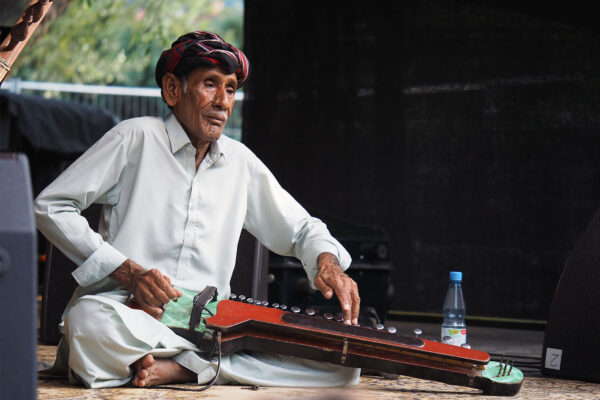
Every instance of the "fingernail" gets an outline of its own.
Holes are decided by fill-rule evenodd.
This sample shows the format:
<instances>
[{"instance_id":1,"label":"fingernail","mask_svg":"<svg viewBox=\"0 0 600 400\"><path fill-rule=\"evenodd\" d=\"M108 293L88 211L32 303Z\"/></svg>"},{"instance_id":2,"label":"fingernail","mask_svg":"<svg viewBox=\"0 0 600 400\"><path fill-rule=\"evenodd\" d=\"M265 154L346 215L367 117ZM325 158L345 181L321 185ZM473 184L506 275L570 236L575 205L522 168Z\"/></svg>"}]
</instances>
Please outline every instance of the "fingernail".
<instances>
[{"instance_id":1,"label":"fingernail","mask_svg":"<svg viewBox=\"0 0 600 400\"><path fill-rule=\"evenodd\" d=\"M358 320L359 319L355 318L352 320L352 324L357 325L358 324Z\"/></svg>"},{"instance_id":2,"label":"fingernail","mask_svg":"<svg viewBox=\"0 0 600 400\"><path fill-rule=\"evenodd\" d=\"M345 319L344 324L349 325L351 325L351 321L350 320L346 320Z\"/></svg>"}]
</instances>

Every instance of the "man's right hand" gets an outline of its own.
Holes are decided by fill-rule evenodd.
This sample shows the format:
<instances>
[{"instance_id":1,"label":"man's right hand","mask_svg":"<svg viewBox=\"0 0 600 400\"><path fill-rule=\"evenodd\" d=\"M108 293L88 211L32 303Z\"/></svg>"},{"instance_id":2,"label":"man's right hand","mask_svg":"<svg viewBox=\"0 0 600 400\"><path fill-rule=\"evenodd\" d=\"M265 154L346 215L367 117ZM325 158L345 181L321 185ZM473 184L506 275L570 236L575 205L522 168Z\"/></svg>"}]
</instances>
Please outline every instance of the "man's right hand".
<instances>
[{"instance_id":1,"label":"man's right hand","mask_svg":"<svg viewBox=\"0 0 600 400\"><path fill-rule=\"evenodd\" d=\"M169 278L156 269L146 270L142 267L131 260L128 259L109 275L114 279L125 286L127 290L131 292L135 298L136 302L141 306L144 311L157 318L161 316L163 311L162 306L172 300L177 300L183 294L174 288Z\"/></svg>"}]
</instances>

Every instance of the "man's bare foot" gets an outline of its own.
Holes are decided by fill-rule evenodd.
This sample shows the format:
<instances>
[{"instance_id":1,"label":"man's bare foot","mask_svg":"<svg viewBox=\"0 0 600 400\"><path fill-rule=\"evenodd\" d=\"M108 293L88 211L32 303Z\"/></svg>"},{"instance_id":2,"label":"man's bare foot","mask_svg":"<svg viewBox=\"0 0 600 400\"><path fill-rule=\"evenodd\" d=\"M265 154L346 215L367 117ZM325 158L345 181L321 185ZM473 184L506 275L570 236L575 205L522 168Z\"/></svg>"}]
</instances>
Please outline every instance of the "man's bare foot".
<instances>
[{"instance_id":1,"label":"man's bare foot","mask_svg":"<svg viewBox=\"0 0 600 400\"><path fill-rule=\"evenodd\" d=\"M192 382L196 380L196 374L170 359L156 359L150 354L149 353L131 365L135 372L132 381L133 385L139 387L148 387L163 384L179 382Z\"/></svg>"}]
</instances>

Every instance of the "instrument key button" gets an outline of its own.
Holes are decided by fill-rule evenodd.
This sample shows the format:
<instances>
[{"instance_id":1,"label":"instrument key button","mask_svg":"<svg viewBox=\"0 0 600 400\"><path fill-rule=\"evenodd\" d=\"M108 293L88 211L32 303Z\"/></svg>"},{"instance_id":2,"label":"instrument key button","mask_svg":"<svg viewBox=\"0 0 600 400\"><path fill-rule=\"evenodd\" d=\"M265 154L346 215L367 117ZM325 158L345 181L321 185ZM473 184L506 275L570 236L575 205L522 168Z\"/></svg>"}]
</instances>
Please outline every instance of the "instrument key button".
<instances>
[{"instance_id":1,"label":"instrument key button","mask_svg":"<svg viewBox=\"0 0 600 400\"><path fill-rule=\"evenodd\" d=\"M273 303L272 306L274 308L279 308L280 307L279 303Z\"/></svg>"},{"instance_id":2,"label":"instrument key button","mask_svg":"<svg viewBox=\"0 0 600 400\"><path fill-rule=\"evenodd\" d=\"M315 309L311 308L307 308L306 310L306 314L310 316L314 316L316 313Z\"/></svg>"},{"instance_id":3,"label":"instrument key button","mask_svg":"<svg viewBox=\"0 0 600 400\"><path fill-rule=\"evenodd\" d=\"M267 301L262 301L262 305L266 307L267 306L269 305L269 302Z\"/></svg>"},{"instance_id":4,"label":"instrument key button","mask_svg":"<svg viewBox=\"0 0 600 400\"><path fill-rule=\"evenodd\" d=\"M248 299L247 297L247 301L249 304L253 304L254 303L254 299L250 297Z\"/></svg>"},{"instance_id":5,"label":"instrument key button","mask_svg":"<svg viewBox=\"0 0 600 400\"><path fill-rule=\"evenodd\" d=\"M377 323L375 326L376 329L378 330L382 330L384 329L384 325L380 323Z\"/></svg>"},{"instance_id":6,"label":"instrument key button","mask_svg":"<svg viewBox=\"0 0 600 400\"><path fill-rule=\"evenodd\" d=\"M388 332L393 334L397 332L396 328L393 326L389 326L387 329Z\"/></svg>"},{"instance_id":7,"label":"instrument key button","mask_svg":"<svg viewBox=\"0 0 600 400\"><path fill-rule=\"evenodd\" d=\"M246 298L246 296L244 295L240 295L239 294L238 299L243 302Z\"/></svg>"},{"instance_id":8,"label":"instrument key button","mask_svg":"<svg viewBox=\"0 0 600 400\"><path fill-rule=\"evenodd\" d=\"M333 318L333 314L332 314L328 312L324 314L325 319L330 320L334 319Z\"/></svg>"},{"instance_id":9,"label":"instrument key button","mask_svg":"<svg viewBox=\"0 0 600 400\"><path fill-rule=\"evenodd\" d=\"M301 311L300 307L296 306L292 306L291 309L291 311L295 313L299 313Z\"/></svg>"},{"instance_id":10,"label":"instrument key button","mask_svg":"<svg viewBox=\"0 0 600 400\"><path fill-rule=\"evenodd\" d=\"M418 328L414 328L413 331L415 335L416 338L418 338L418 336L422 334L422 330Z\"/></svg>"},{"instance_id":11,"label":"instrument key button","mask_svg":"<svg viewBox=\"0 0 600 400\"><path fill-rule=\"evenodd\" d=\"M279 307L283 310L286 310L288 308L287 305L282 305Z\"/></svg>"}]
</instances>

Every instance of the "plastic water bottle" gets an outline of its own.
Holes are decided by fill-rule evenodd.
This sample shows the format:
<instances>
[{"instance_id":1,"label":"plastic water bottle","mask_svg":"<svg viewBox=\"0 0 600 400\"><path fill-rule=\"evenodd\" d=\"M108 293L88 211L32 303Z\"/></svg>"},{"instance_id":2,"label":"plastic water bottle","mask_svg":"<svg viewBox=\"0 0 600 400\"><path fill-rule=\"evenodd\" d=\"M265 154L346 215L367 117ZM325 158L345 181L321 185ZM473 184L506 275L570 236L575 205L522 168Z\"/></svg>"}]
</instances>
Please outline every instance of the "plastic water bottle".
<instances>
[{"instance_id":1,"label":"plastic water bottle","mask_svg":"<svg viewBox=\"0 0 600 400\"><path fill-rule=\"evenodd\" d=\"M466 310L462 287L462 272L456 271L450 271L450 282L443 307L443 320L441 332L442 342L458 346L467 342L467 331L465 321L465 314Z\"/></svg>"}]
</instances>

